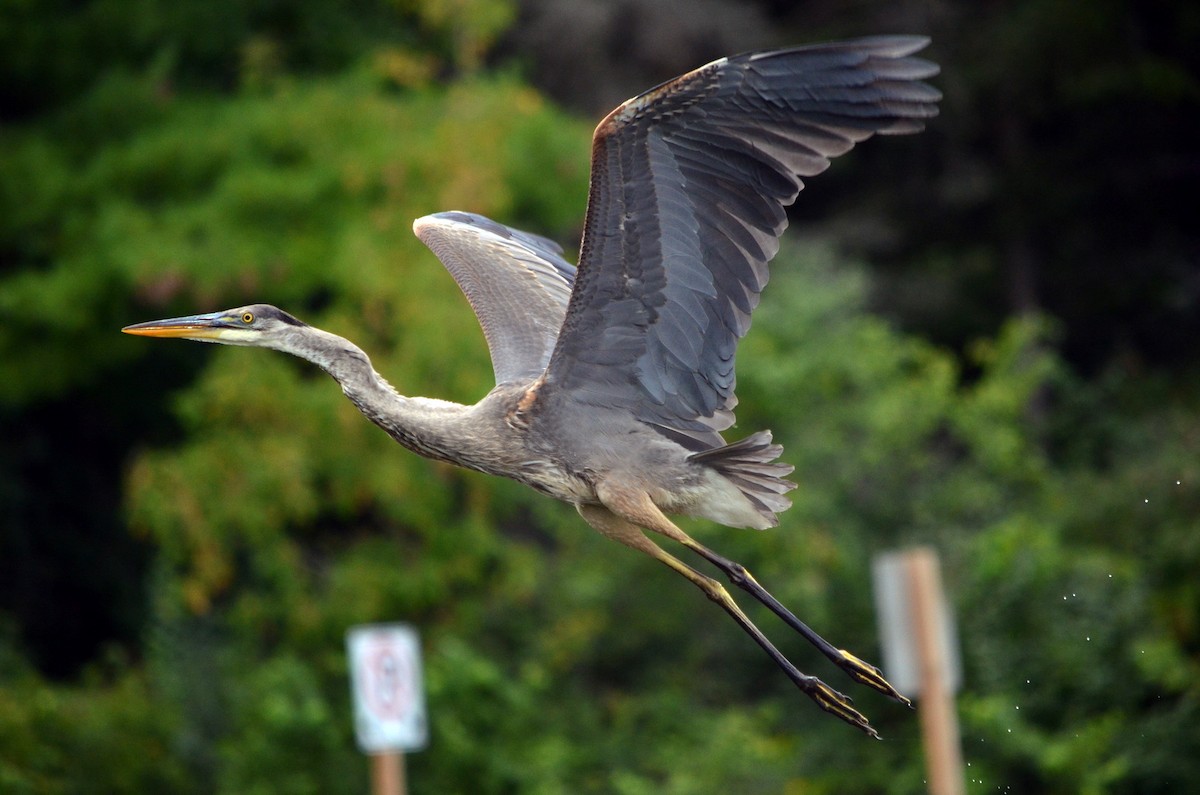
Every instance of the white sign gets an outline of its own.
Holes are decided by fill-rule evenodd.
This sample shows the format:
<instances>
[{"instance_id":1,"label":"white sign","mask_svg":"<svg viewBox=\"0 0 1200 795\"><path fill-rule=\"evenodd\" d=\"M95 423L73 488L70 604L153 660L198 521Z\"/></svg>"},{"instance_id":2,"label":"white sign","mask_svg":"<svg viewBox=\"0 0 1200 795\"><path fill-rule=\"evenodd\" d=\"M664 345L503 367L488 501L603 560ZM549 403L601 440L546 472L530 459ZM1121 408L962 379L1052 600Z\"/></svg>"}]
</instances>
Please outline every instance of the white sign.
<instances>
[{"instance_id":1,"label":"white sign","mask_svg":"<svg viewBox=\"0 0 1200 795\"><path fill-rule=\"evenodd\" d=\"M918 699L921 689L921 658L915 625L920 619L915 613L912 595L912 568L909 561L914 552L884 553L876 556L873 562L874 591L883 655L884 670L889 680L901 694ZM939 650L938 656L946 666L947 686L951 692L957 692L962 680L957 633L952 614L943 592L939 591L936 596L936 615L932 616L934 638Z\"/></svg>"},{"instance_id":2,"label":"white sign","mask_svg":"<svg viewBox=\"0 0 1200 795\"><path fill-rule=\"evenodd\" d=\"M377 624L351 628L346 635L354 708L357 743L364 753L419 750L427 744L427 724L421 673L420 649L417 634L411 627L401 624Z\"/></svg>"}]
</instances>

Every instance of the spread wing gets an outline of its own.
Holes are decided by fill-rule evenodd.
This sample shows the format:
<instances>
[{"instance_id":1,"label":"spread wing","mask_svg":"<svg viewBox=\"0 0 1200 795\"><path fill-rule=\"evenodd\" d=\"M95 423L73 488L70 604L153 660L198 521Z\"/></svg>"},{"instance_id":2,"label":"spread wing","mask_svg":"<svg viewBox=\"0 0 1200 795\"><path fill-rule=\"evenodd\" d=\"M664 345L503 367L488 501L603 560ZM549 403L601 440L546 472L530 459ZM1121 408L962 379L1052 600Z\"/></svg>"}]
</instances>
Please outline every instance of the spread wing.
<instances>
[{"instance_id":1,"label":"spread wing","mask_svg":"<svg viewBox=\"0 0 1200 795\"><path fill-rule=\"evenodd\" d=\"M562 258L562 248L548 239L516 230L479 215L452 211L421 217L413 223L414 234L431 249L455 279L476 314L488 343L497 385L536 378L545 370L560 330L575 277L575 267Z\"/></svg>"},{"instance_id":2,"label":"spread wing","mask_svg":"<svg viewBox=\"0 0 1200 795\"><path fill-rule=\"evenodd\" d=\"M594 133L590 193L577 280L542 391L589 405L623 407L645 421L710 444L733 420L735 347L748 328L787 220L783 208L795 201L805 178L822 172L832 159L875 133L916 133L935 112L940 93L920 80L938 73L936 65L910 56L928 43L919 37L880 37L738 56L715 61L622 104L601 122Z\"/></svg>"}]
</instances>

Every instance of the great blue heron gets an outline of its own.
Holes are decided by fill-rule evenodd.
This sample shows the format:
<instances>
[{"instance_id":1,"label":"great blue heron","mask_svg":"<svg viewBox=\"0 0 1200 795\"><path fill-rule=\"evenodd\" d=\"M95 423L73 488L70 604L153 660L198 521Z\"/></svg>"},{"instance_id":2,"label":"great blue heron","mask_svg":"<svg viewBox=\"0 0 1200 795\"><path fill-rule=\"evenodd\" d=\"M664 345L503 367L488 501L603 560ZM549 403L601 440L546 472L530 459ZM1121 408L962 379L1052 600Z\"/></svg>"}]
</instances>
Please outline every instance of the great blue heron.
<instances>
[{"instance_id":1,"label":"great blue heron","mask_svg":"<svg viewBox=\"0 0 1200 795\"><path fill-rule=\"evenodd\" d=\"M673 540L705 559L791 626L852 678L906 704L877 668L828 643L785 608L741 566L694 541L667 514L698 516L730 526L762 529L775 526L794 484L784 479L794 468L776 461L782 451L766 430L727 445L720 432L733 424L735 347L748 329L791 205L807 178L872 134L914 134L935 111L940 92L921 81L939 70L913 54L928 44L926 39L894 35L747 54L714 61L623 103L600 122L594 133L590 187L578 270L563 259L556 243L466 212L446 212L417 219L413 231L432 249L462 289L483 327L497 385L474 406L399 394L374 368L359 346L264 304L127 326L125 333L272 348L307 359L327 371L364 415L415 453L512 479L571 504L600 533L657 559L689 580L726 611L819 707L878 737L849 698L796 668L749 619L722 585L662 549L645 531Z\"/></svg>"}]
</instances>

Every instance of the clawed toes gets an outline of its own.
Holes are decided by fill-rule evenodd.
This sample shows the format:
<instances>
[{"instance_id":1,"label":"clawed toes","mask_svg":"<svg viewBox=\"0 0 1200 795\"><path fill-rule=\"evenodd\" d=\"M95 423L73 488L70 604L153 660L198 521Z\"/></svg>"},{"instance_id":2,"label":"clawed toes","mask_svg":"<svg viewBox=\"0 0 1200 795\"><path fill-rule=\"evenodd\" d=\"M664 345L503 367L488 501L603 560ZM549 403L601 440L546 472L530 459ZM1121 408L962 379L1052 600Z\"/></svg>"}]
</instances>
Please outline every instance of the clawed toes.
<instances>
[{"instance_id":1,"label":"clawed toes","mask_svg":"<svg viewBox=\"0 0 1200 795\"><path fill-rule=\"evenodd\" d=\"M866 717L855 709L851 698L829 687L819 680L814 678L811 689L807 692L818 705L822 709L855 726L873 738L879 739L879 735L871 725Z\"/></svg>"},{"instance_id":2,"label":"clawed toes","mask_svg":"<svg viewBox=\"0 0 1200 795\"><path fill-rule=\"evenodd\" d=\"M838 649L845 663L843 669L855 680L872 688L894 700L912 709L912 703L908 698L898 692L894 686L884 678L881 669L862 660L844 649Z\"/></svg>"}]
</instances>

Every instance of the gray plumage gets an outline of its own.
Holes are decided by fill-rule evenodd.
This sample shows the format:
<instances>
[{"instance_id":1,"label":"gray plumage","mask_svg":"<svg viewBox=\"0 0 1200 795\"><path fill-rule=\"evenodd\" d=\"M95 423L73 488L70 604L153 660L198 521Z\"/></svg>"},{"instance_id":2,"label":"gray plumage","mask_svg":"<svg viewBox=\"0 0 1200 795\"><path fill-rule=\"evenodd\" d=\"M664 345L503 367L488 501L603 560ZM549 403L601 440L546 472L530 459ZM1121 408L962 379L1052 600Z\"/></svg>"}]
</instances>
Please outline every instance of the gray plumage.
<instances>
[{"instance_id":1,"label":"gray plumage","mask_svg":"<svg viewBox=\"0 0 1200 795\"><path fill-rule=\"evenodd\" d=\"M575 276L575 267L562 258L562 249L551 240L512 229L479 215L453 211L420 218L413 225L415 234L436 254L464 292L482 327L489 347L497 384L519 383L537 378L546 367L557 339Z\"/></svg>"},{"instance_id":2,"label":"gray plumage","mask_svg":"<svg viewBox=\"0 0 1200 795\"><path fill-rule=\"evenodd\" d=\"M832 159L873 134L914 133L935 113L939 92L920 81L937 73L936 65L911 56L928 42L918 37L880 37L722 58L625 102L600 122L593 137L591 183L578 272L555 243L467 212L446 212L417 219L413 230L440 259L462 290L483 326L497 385L475 405L401 396L375 371L364 351L340 337L309 326L273 306L262 305L129 326L125 332L273 348L304 358L327 370L364 414L405 446L422 455L514 479L575 506L604 535L647 553L689 579L722 607L819 706L871 734L875 732L845 696L795 668L750 621L720 584L669 554L644 533L648 530L679 543L705 559L787 622L852 678L904 702L876 668L828 644L769 594L741 565L717 555L688 536L665 515L683 513L738 527L769 528L787 506L790 466L776 461L782 450L765 430L728 445L720 434L734 422L736 350L759 299L791 205L807 178L823 171Z\"/></svg>"}]
</instances>

